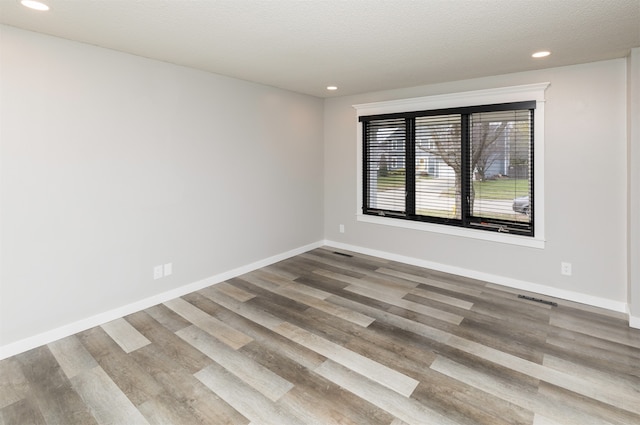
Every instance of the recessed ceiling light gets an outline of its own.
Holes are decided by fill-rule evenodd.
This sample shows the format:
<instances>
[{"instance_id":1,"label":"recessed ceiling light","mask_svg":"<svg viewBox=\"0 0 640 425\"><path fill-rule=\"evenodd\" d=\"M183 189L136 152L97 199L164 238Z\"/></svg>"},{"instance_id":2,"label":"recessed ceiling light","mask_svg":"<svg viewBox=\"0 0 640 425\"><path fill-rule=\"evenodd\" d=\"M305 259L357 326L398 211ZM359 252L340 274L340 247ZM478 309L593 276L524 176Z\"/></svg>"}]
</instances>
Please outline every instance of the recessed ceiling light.
<instances>
[{"instance_id":1,"label":"recessed ceiling light","mask_svg":"<svg viewBox=\"0 0 640 425\"><path fill-rule=\"evenodd\" d=\"M541 58L549 56L551 53L548 51L539 51L532 54L533 59L534 58Z\"/></svg>"},{"instance_id":2,"label":"recessed ceiling light","mask_svg":"<svg viewBox=\"0 0 640 425\"><path fill-rule=\"evenodd\" d=\"M336 86L327 86L326 89L330 91L334 91L338 89L338 87Z\"/></svg>"},{"instance_id":3,"label":"recessed ceiling light","mask_svg":"<svg viewBox=\"0 0 640 425\"><path fill-rule=\"evenodd\" d=\"M41 2L33 0L21 0L21 4L26 7L36 10L41 11L47 11L51 8L45 4Z\"/></svg>"}]
</instances>

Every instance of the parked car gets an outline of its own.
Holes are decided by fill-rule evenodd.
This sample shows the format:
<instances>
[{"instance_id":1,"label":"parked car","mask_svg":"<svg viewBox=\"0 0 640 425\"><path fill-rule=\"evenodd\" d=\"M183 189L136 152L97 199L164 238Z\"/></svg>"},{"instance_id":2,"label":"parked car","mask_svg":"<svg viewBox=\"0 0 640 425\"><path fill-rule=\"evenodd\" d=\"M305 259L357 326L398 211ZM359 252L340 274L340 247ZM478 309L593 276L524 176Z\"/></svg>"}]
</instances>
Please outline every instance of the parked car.
<instances>
[{"instance_id":1,"label":"parked car","mask_svg":"<svg viewBox=\"0 0 640 425\"><path fill-rule=\"evenodd\" d=\"M519 197L514 199L512 207L515 212L527 215L528 217L530 214L530 203L529 196L525 196L523 197Z\"/></svg>"}]
</instances>

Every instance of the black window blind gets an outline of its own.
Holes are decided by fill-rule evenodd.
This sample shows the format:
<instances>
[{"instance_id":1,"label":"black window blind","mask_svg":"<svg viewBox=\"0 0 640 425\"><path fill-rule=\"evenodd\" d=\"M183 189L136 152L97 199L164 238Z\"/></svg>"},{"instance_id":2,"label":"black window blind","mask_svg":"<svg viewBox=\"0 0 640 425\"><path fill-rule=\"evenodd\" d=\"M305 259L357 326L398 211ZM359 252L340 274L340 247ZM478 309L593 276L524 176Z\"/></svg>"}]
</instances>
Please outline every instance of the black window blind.
<instances>
[{"instance_id":1,"label":"black window blind","mask_svg":"<svg viewBox=\"0 0 640 425\"><path fill-rule=\"evenodd\" d=\"M454 109L359 117L363 124L363 213L524 235L533 236L533 149L534 145L533 114L534 101L509 104L491 105Z\"/></svg>"}]
</instances>

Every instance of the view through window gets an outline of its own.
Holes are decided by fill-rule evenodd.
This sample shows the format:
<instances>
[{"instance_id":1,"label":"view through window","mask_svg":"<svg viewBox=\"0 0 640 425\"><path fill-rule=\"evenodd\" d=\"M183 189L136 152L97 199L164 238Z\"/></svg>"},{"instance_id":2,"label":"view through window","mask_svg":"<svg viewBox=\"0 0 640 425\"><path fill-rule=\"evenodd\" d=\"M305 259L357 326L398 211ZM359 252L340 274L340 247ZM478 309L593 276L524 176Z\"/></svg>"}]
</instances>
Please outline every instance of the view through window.
<instances>
[{"instance_id":1,"label":"view through window","mask_svg":"<svg viewBox=\"0 0 640 425\"><path fill-rule=\"evenodd\" d=\"M363 127L363 213L412 220L429 222L530 236L534 236L533 217L533 152L534 142L533 121L535 101L504 104L359 117Z\"/></svg>"}]
</instances>

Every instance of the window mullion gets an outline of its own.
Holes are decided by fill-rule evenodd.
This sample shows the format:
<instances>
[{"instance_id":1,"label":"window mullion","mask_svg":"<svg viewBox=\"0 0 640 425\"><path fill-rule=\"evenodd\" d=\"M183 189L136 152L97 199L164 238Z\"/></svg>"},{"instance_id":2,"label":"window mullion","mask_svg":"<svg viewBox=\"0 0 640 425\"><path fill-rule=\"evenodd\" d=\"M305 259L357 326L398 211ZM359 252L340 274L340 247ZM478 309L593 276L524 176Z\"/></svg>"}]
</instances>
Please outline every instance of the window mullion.
<instances>
[{"instance_id":1,"label":"window mullion","mask_svg":"<svg viewBox=\"0 0 640 425\"><path fill-rule=\"evenodd\" d=\"M406 213L409 216L415 216L416 213L415 208L416 203L415 200L416 183L415 178L416 173L415 166L416 157L415 156L415 118L406 118L406 125L405 161L406 183L406 201L405 199Z\"/></svg>"},{"instance_id":2,"label":"window mullion","mask_svg":"<svg viewBox=\"0 0 640 425\"><path fill-rule=\"evenodd\" d=\"M474 172L470 168L472 162L471 159L471 149L470 124L469 126L470 118L469 114L463 114L461 117L461 150L460 173L460 199L462 225L466 228L469 224L471 213L470 209L471 186L471 173Z\"/></svg>"},{"instance_id":3,"label":"window mullion","mask_svg":"<svg viewBox=\"0 0 640 425\"><path fill-rule=\"evenodd\" d=\"M367 136L368 132L369 122L363 122L362 143L363 147L362 154L362 161L364 173L362 192L362 210L364 214L369 207L369 186L370 182L368 177L369 163L368 151L369 151L368 145L369 141Z\"/></svg>"}]
</instances>

